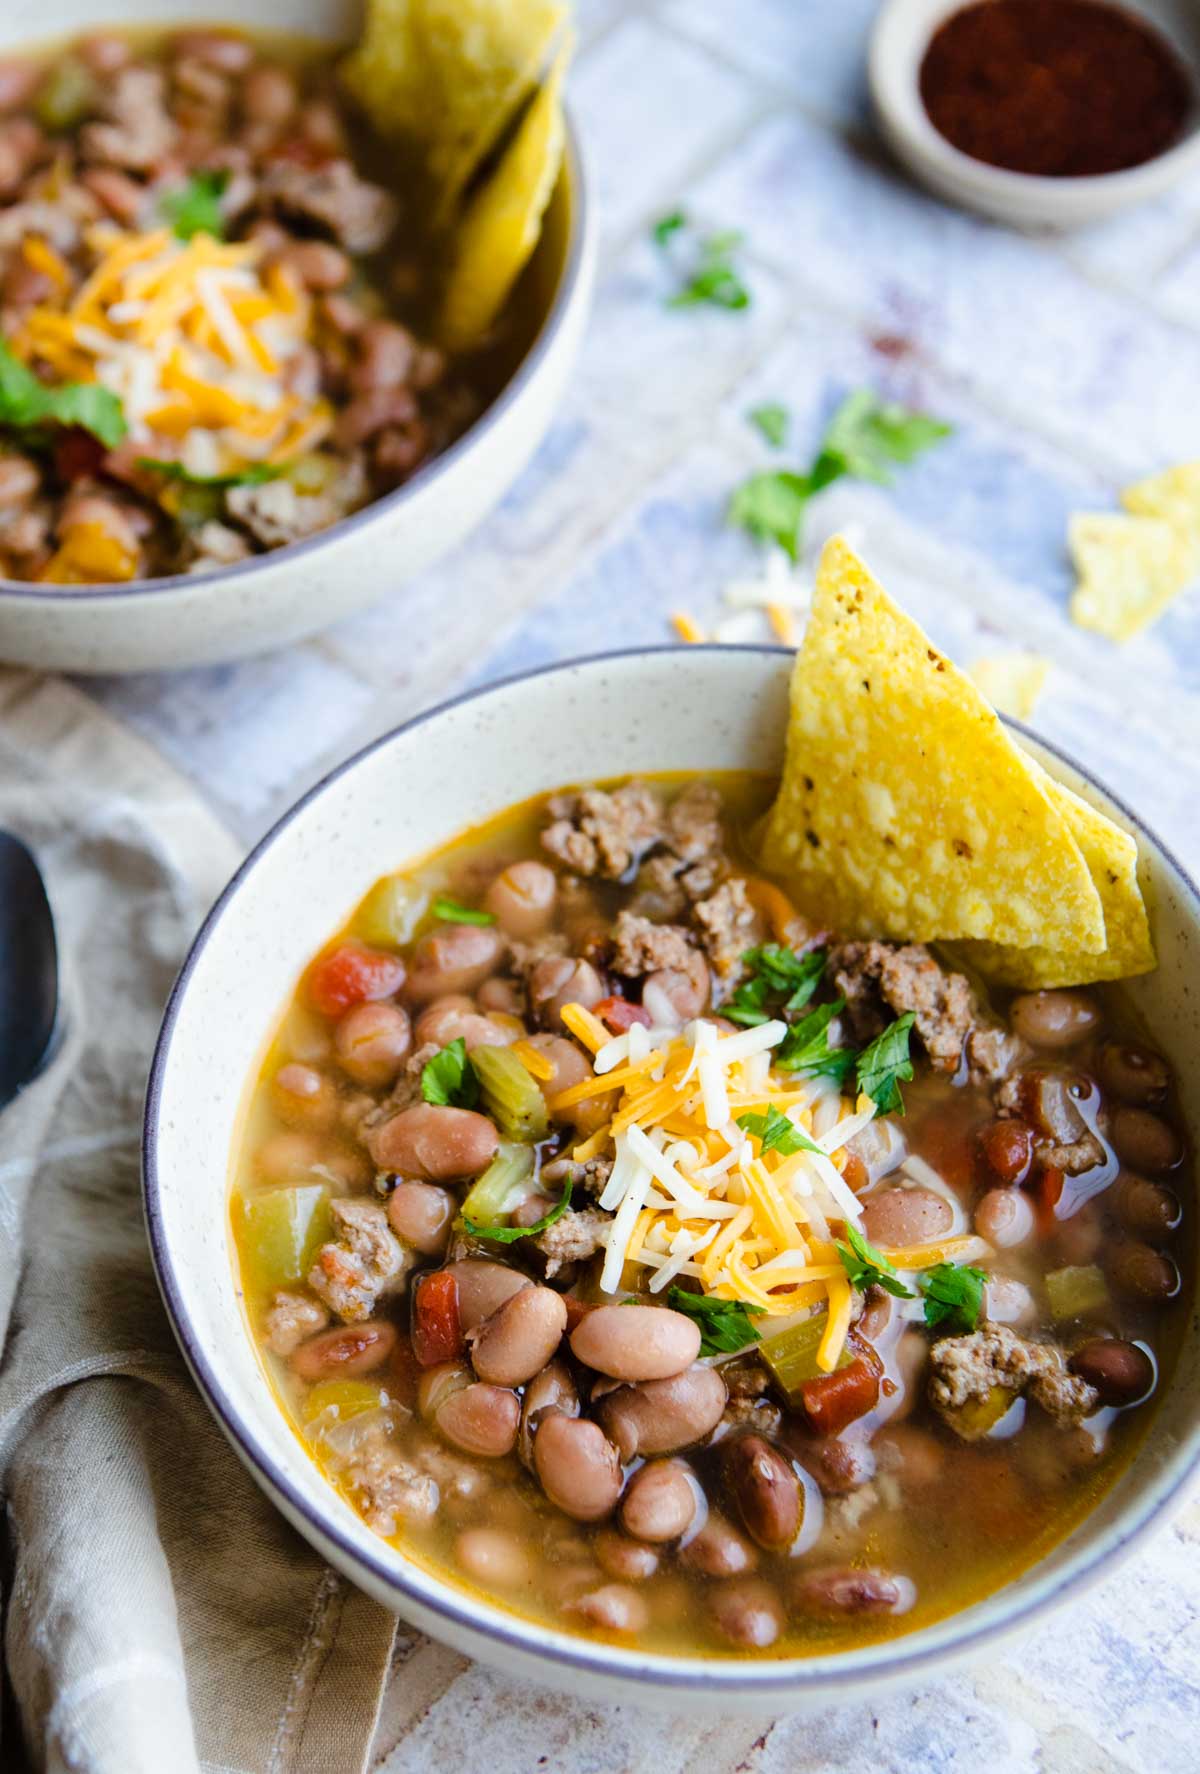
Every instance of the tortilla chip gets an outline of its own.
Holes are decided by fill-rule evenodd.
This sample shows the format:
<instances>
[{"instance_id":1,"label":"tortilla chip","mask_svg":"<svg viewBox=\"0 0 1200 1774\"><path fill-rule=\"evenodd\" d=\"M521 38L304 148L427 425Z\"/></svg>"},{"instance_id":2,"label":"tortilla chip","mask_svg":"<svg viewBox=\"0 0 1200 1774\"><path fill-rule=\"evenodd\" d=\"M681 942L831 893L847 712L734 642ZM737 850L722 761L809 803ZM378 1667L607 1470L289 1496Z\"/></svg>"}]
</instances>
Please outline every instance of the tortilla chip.
<instances>
[{"instance_id":1,"label":"tortilla chip","mask_svg":"<svg viewBox=\"0 0 1200 1774\"><path fill-rule=\"evenodd\" d=\"M1188 583L1194 572L1191 546L1166 522L1158 518L1107 513L1072 515L1068 539L1079 578L1071 603L1071 616L1076 623L1122 643L1156 618Z\"/></svg>"},{"instance_id":2,"label":"tortilla chip","mask_svg":"<svg viewBox=\"0 0 1200 1774\"><path fill-rule=\"evenodd\" d=\"M562 161L565 133L560 99L571 45L564 39L553 66L494 169L468 203L456 232L437 327L438 341L450 351L465 351L486 337L539 238L543 216L552 195Z\"/></svg>"},{"instance_id":3,"label":"tortilla chip","mask_svg":"<svg viewBox=\"0 0 1200 1774\"><path fill-rule=\"evenodd\" d=\"M812 617L794 669L785 771L766 829L764 860L791 887L804 911L847 933L918 941L972 937L1019 947L1041 944L1060 950L1100 953L1106 939L1101 903L1081 852L1043 783L973 684L932 646L918 626L895 606L840 537L826 544L818 569Z\"/></svg>"},{"instance_id":4,"label":"tortilla chip","mask_svg":"<svg viewBox=\"0 0 1200 1774\"><path fill-rule=\"evenodd\" d=\"M407 0L368 0L364 39L343 64L343 77L381 135L405 141L428 172L435 191L438 216L445 222L473 176L497 144L540 79L568 13L562 0Z\"/></svg>"},{"instance_id":5,"label":"tortilla chip","mask_svg":"<svg viewBox=\"0 0 1200 1774\"><path fill-rule=\"evenodd\" d=\"M1194 570L1200 563L1200 460L1178 466L1126 488L1121 499L1127 511L1137 516L1156 518L1167 523L1178 535L1190 543Z\"/></svg>"},{"instance_id":6,"label":"tortilla chip","mask_svg":"<svg viewBox=\"0 0 1200 1774\"><path fill-rule=\"evenodd\" d=\"M1050 667L1049 661L1037 655L1014 652L980 658L969 669L969 675L990 705L1001 713L1023 720L1031 715L1042 692Z\"/></svg>"},{"instance_id":7,"label":"tortilla chip","mask_svg":"<svg viewBox=\"0 0 1200 1774\"><path fill-rule=\"evenodd\" d=\"M1060 987L1126 978L1153 970L1157 963L1146 910L1137 878L1138 852L1133 838L1065 786L1054 781L1030 758L1029 765L1041 778L1079 846L1103 906L1106 930L1106 948L1101 955L1035 945L1022 950L1000 949L989 943L962 944L966 957L989 981L1023 989Z\"/></svg>"}]
</instances>

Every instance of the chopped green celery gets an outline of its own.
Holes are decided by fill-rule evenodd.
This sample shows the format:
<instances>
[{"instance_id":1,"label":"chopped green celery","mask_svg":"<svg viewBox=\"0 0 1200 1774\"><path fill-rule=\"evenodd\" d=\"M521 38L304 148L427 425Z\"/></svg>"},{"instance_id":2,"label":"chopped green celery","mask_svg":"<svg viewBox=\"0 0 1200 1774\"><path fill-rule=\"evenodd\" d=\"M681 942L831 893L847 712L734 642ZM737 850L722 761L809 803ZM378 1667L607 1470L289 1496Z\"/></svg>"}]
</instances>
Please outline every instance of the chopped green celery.
<instances>
[{"instance_id":1,"label":"chopped green celery","mask_svg":"<svg viewBox=\"0 0 1200 1774\"><path fill-rule=\"evenodd\" d=\"M411 941L418 925L428 908L429 893L401 876L389 876L377 883L365 900L356 919L356 927L367 943L400 946Z\"/></svg>"},{"instance_id":2,"label":"chopped green celery","mask_svg":"<svg viewBox=\"0 0 1200 1774\"><path fill-rule=\"evenodd\" d=\"M762 1338L757 1351L769 1367L777 1383L793 1406L800 1402L800 1390L804 1383L825 1376L817 1361L817 1352L826 1327L827 1312L823 1309L774 1336L760 1326ZM854 1358L853 1352L844 1344L836 1366L845 1368Z\"/></svg>"},{"instance_id":3,"label":"chopped green celery","mask_svg":"<svg viewBox=\"0 0 1200 1774\"><path fill-rule=\"evenodd\" d=\"M969 1398L955 1408L944 1413L949 1424L962 1439L969 1441L979 1440L991 1432L1007 1413L1018 1395L1017 1391L998 1385L993 1385L985 1396Z\"/></svg>"},{"instance_id":4,"label":"chopped green celery","mask_svg":"<svg viewBox=\"0 0 1200 1774\"><path fill-rule=\"evenodd\" d=\"M549 1129L545 1099L539 1084L508 1047L483 1045L473 1050L471 1060L480 1085L482 1107L495 1121L502 1135L515 1140L536 1142L545 1138Z\"/></svg>"},{"instance_id":5,"label":"chopped green celery","mask_svg":"<svg viewBox=\"0 0 1200 1774\"><path fill-rule=\"evenodd\" d=\"M1107 1305L1111 1297L1102 1270L1096 1265L1067 1266L1046 1274L1044 1284L1052 1315L1056 1321L1064 1321L1086 1315Z\"/></svg>"},{"instance_id":6,"label":"chopped green celery","mask_svg":"<svg viewBox=\"0 0 1200 1774\"><path fill-rule=\"evenodd\" d=\"M365 1380L347 1379L331 1379L316 1383L304 1399L301 1413L305 1424L312 1424L326 1409L336 1409L340 1421L380 1406L383 1401L383 1393L378 1385Z\"/></svg>"},{"instance_id":7,"label":"chopped green celery","mask_svg":"<svg viewBox=\"0 0 1200 1774\"><path fill-rule=\"evenodd\" d=\"M54 62L36 96L34 108L38 121L49 131L59 132L73 128L82 122L93 108L97 97L95 82L86 65L75 57L67 56Z\"/></svg>"},{"instance_id":8,"label":"chopped green celery","mask_svg":"<svg viewBox=\"0 0 1200 1774\"><path fill-rule=\"evenodd\" d=\"M327 493L343 470L343 464L337 457L315 451L298 456L284 468L284 476L301 495L321 495Z\"/></svg>"},{"instance_id":9,"label":"chopped green celery","mask_svg":"<svg viewBox=\"0 0 1200 1774\"><path fill-rule=\"evenodd\" d=\"M502 1141L493 1160L469 1191L461 1206L462 1217L482 1226L493 1226L499 1223L508 1210L510 1198L519 1185L531 1179L533 1172L533 1153L529 1145ZM483 1050L477 1050L473 1062Z\"/></svg>"},{"instance_id":10,"label":"chopped green celery","mask_svg":"<svg viewBox=\"0 0 1200 1774\"><path fill-rule=\"evenodd\" d=\"M263 1194L240 1198L241 1239L247 1276L265 1292L303 1280L320 1245L333 1236L329 1187L323 1183L280 1187Z\"/></svg>"}]
</instances>

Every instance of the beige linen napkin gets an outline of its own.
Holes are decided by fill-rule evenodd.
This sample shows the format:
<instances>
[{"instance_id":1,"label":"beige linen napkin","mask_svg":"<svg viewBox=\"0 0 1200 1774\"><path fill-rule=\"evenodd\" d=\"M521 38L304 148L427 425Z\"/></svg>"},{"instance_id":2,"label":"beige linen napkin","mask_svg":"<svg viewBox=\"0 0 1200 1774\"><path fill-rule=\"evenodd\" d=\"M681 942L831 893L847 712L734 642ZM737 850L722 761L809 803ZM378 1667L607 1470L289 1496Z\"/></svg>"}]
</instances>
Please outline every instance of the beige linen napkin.
<instances>
[{"instance_id":1,"label":"beige linen napkin","mask_svg":"<svg viewBox=\"0 0 1200 1774\"><path fill-rule=\"evenodd\" d=\"M184 1370L158 1297L145 1243L138 1187L141 1101L156 1028L172 979L199 918L237 859L234 845L185 785L142 745L66 685L0 672L0 824L30 841L46 874L61 941L65 1040L50 1069L0 1116L0 1479L7 1515L3 1604L7 1667L33 1767L109 1774L359 1774L368 1753L395 1630L392 1618L326 1567L265 1500L228 1447ZM0 1743L0 1767L21 1766L22 1746Z\"/></svg>"}]
</instances>

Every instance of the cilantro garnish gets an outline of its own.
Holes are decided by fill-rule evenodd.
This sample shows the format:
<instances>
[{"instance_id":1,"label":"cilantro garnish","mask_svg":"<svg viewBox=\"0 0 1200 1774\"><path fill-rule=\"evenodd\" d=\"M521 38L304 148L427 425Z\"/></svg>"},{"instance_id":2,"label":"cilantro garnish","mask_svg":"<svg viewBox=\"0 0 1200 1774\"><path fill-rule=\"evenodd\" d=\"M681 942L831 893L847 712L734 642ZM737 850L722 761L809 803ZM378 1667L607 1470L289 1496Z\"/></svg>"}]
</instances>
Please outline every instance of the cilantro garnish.
<instances>
[{"instance_id":1,"label":"cilantro garnish","mask_svg":"<svg viewBox=\"0 0 1200 1774\"><path fill-rule=\"evenodd\" d=\"M825 963L825 950L815 950L800 954L777 944L770 944L744 952L742 961L752 972L722 1008L722 1016L745 1026L757 1026L769 1020L772 1014L767 1007L767 999L784 999L777 1007L779 1012L800 1009L811 999L821 978Z\"/></svg>"},{"instance_id":2,"label":"cilantro garnish","mask_svg":"<svg viewBox=\"0 0 1200 1774\"><path fill-rule=\"evenodd\" d=\"M749 410L746 415L748 421L756 427L769 446L776 449L781 448L786 440L790 422L790 418L787 408L778 403L764 403Z\"/></svg>"},{"instance_id":3,"label":"cilantro garnish","mask_svg":"<svg viewBox=\"0 0 1200 1774\"><path fill-rule=\"evenodd\" d=\"M666 302L669 308L682 308L706 303L731 310L739 310L750 306L751 295L735 263L735 255L744 238L738 231L720 231L697 237L694 242L694 249L681 286ZM688 231L688 221L683 211L677 210L661 218L652 231L652 237L660 249L668 251L676 237Z\"/></svg>"},{"instance_id":4,"label":"cilantro garnish","mask_svg":"<svg viewBox=\"0 0 1200 1774\"><path fill-rule=\"evenodd\" d=\"M773 1062L776 1068L806 1078L828 1076L842 1082L851 1074L855 1063L855 1054L852 1048L831 1048L828 1039L828 1026L845 1006L845 999L839 998L830 1003L819 1006L800 1021L792 1026L774 1053Z\"/></svg>"},{"instance_id":5,"label":"cilantro garnish","mask_svg":"<svg viewBox=\"0 0 1200 1774\"><path fill-rule=\"evenodd\" d=\"M724 1299L698 1294L678 1286L669 1288L667 1299L670 1307L694 1319L701 1328L700 1355L705 1356L735 1352L760 1339L760 1334L751 1321L751 1316L761 1316L764 1309L741 1301Z\"/></svg>"},{"instance_id":6,"label":"cilantro garnish","mask_svg":"<svg viewBox=\"0 0 1200 1774\"><path fill-rule=\"evenodd\" d=\"M510 1243L520 1239L536 1236L556 1223L567 1210L571 1199L572 1183L569 1176L565 1182L563 1195L550 1211L541 1219L529 1227L483 1227L464 1214L463 1223L466 1230L474 1237L502 1243Z\"/></svg>"},{"instance_id":7,"label":"cilantro garnish","mask_svg":"<svg viewBox=\"0 0 1200 1774\"><path fill-rule=\"evenodd\" d=\"M823 1154L823 1149L774 1105L769 1105L765 1114L749 1112L737 1117L737 1125L760 1140L760 1156L771 1150L778 1150L783 1157L804 1150Z\"/></svg>"},{"instance_id":8,"label":"cilantro garnish","mask_svg":"<svg viewBox=\"0 0 1200 1774\"><path fill-rule=\"evenodd\" d=\"M98 383L69 383L56 387L46 387L0 338L0 426L33 435L29 441L36 441L37 432L46 425L77 426L93 434L107 449L114 449L126 435L127 427L120 397Z\"/></svg>"},{"instance_id":9,"label":"cilantro garnish","mask_svg":"<svg viewBox=\"0 0 1200 1774\"><path fill-rule=\"evenodd\" d=\"M449 896L442 895L435 898L432 909L435 917L444 922L482 926L495 924L496 919L491 913L467 907Z\"/></svg>"},{"instance_id":10,"label":"cilantro garnish","mask_svg":"<svg viewBox=\"0 0 1200 1774\"><path fill-rule=\"evenodd\" d=\"M224 221L219 202L228 185L230 175L226 170L210 171L201 170L193 173L179 189L165 194L160 200L160 211L171 224L176 237L189 242L197 233L206 233L219 240L224 238Z\"/></svg>"},{"instance_id":11,"label":"cilantro garnish","mask_svg":"<svg viewBox=\"0 0 1200 1774\"><path fill-rule=\"evenodd\" d=\"M729 521L746 529L759 539L777 543L794 562L798 558L806 509L811 497L839 478L850 477L888 485L891 467L911 463L918 455L949 434L951 427L929 416L883 402L869 389L858 389L846 397L833 416L808 470L779 470L756 473L735 489L729 505Z\"/></svg>"},{"instance_id":12,"label":"cilantro garnish","mask_svg":"<svg viewBox=\"0 0 1200 1774\"><path fill-rule=\"evenodd\" d=\"M477 1075L467 1055L465 1041L461 1036L450 1043L425 1064L420 1075L423 1100L436 1106L449 1106L472 1109L478 1101L479 1087Z\"/></svg>"},{"instance_id":13,"label":"cilantro garnish","mask_svg":"<svg viewBox=\"0 0 1200 1774\"><path fill-rule=\"evenodd\" d=\"M661 217L653 226L652 237L656 245L664 248L672 236L687 225L687 218L684 210L678 209Z\"/></svg>"},{"instance_id":14,"label":"cilantro garnish","mask_svg":"<svg viewBox=\"0 0 1200 1774\"><path fill-rule=\"evenodd\" d=\"M982 1309L987 1276L984 1271L968 1265L956 1266L949 1263L940 1263L919 1277L918 1286L925 1297L924 1306L925 1324L930 1327L945 1326L950 1332L969 1333L975 1329Z\"/></svg>"},{"instance_id":15,"label":"cilantro garnish","mask_svg":"<svg viewBox=\"0 0 1200 1774\"><path fill-rule=\"evenodd\" d=\"M846 1224L848 1245L836 1240L836 1247L840 1259L852 1286L861 1293L874 1284L898 1298L914 1298L913 1292L900 1280L894 1267L854 1226Z\"/></svg>"},{"instance_id":16,"label":"cilantro garnish","mask_svg":"<svg viewBox=\"0 0 1200 1774\"><path fill-rule=\"evenodd\" d=\"M278 478L286 471L283 467L266 464L255 464L241 470L224 474L206 475L193 473L180 462L139 456L136 466L155 473L166 479L178 481L187 485L221 490L235 487L260 485Z\"/></svg>"},{"instance_id":17,"label":"cilantro garnish","mask_svg":"<svg viewBox=\"0 0 1200 1774\"><path fill-rule=\"evenodd\" d=\"M875 1105L876 1116L891 1113L905 1114L899 1086L900 1081L911 1080L914 1074L909 1049L909 1036L915 1020L914 1013L909 1012L896 1020L860 1053L857 1060L857 1081L859 1091L869 1097Z\"/></svg>"}]
</instances>

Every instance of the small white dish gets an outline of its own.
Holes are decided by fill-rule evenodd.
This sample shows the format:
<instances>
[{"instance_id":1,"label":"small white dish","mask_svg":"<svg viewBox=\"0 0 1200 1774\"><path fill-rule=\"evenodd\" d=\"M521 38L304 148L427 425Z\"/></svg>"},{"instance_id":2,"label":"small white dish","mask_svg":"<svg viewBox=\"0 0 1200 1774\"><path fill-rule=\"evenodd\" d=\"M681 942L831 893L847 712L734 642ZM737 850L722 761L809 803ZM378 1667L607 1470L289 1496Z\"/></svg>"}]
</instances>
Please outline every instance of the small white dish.
<instances>
[{"instance_id":1,"label":"small white dish","mask_svg":"<svg viewBox=\"0 0 1200 1774\"><path fill-rule=\"evenodd\" d=\"M505 807L564 784L653 771L780 770L792 655L782 648L694 647L613 654L550 668L460 698L383 737L327 778L286 815L244 864L205 923L171 996L150 1079L144 1137L144 1188L149 1234L160 1287L185 1358L225 1434L258 1482L303 1536L367 1592L435 1636L516 1676L548 1682L574 1694L683 1708L767 1713L876 1696L888 1685L930 1679L954 1660L985 1653L1105 1575L1177 1506L1200 1458L1200 1394L1192 1383L1200 1357L1200 1324L1193 1319L1175 1373L1138 1457L1075 1531L1029 1571L976 1605L914 1633L855 1651L806 1658L682 1657L648 1653L556 1632L444 1580L376 1537L309 1459L271 1391L243 1315L229 1231L228 1194L231 1159L251 1079L301 972L379 875L427 852ZM1200 895L1175 862L1138 820L1063 757L1021 735L1045 768L1139 837L1161 965L1129 988L1136 1007L1175 1066L1193 1144L1200 1133L1200 1089L1192 1059L1200 1044Z\"/></svg>"},{"instance_id":2,"label":"small white dish","mask_svg":"<svg viewBox=\"0 0 1200 1774\"><path fill-rule=\"evenodd\" d=\"M315 536L222 571L142 580L109 588L34 586L0 578L0 659L13 664L84 673L170 669L223 661L282 646L336 622L390 593L460 543L493 508L524 469L550 425L578 350L590 304L595 255L594 234L578 140L568 120L567 154L535 259L545 312L536 335L506 386L460 439L397 490ZM6 0L0 11L0 54L115 23L122 29L159 29L204 23L297 33L337 45L353 42L361 30L362 0L161 0Z\"/></svg>"},{"instance_id":3,"label":"small white dish","mask_svg":"<svg viewBox=\"0 0 1200 1774\"><path fill-rule=\"evenodd\" d=\"M979 161L957 149L933 126L919 94L919 71L931 37L946 18L962 9L967 0L884 0L872 30L868 54L869 87L880 128L897 157L920 182L950 202L1014 226L1068 229L1095 222L1160 194L1200 165L1200 11L1187 0L1122 0L1122 9L1146 19L1172 44L1194 77L1198 98L1181 140L1163 154L1139 166L1094 177L1050 178L1009 171Z\"/></svg>"}]
</instances>

